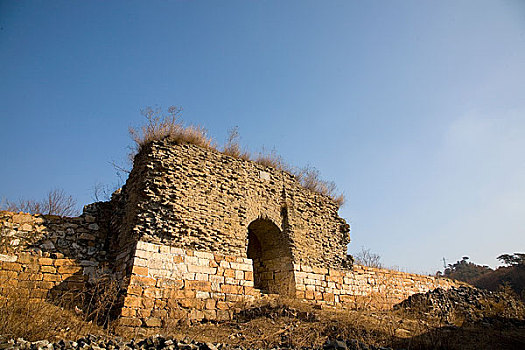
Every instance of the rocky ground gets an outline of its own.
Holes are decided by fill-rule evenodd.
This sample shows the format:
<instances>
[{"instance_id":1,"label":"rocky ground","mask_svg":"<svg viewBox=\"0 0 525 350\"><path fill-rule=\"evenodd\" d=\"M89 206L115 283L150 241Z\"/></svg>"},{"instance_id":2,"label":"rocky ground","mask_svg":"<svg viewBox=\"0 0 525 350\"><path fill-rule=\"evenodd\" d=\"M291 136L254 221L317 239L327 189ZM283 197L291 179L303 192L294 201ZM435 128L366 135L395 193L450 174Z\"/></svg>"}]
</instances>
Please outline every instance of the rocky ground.
<instances>
[{"instance_id":1,"label":"rocky ground","mask_svg":"<svg viewBox=\"0 0 525 350\"><path fill-rule=\"evenodd\" d=\"M446 291L442 289L438 289L422 294L414 294L404 301L394 307L396 309L419 313L430 313L440 318L445 322L458 325L458 323L468 323L498 321L502 322L506 320L510 323L518 324L525 319L525 305L518 299L504 292L493 292L468 286L463 286L456 288L452 288Z\"/></svg>"},{"instance_id":2,"label":"rocky ground","mask_svg":"<svg viewBox=\"0 0 525 350\"><path fill-rule=\"evenodd\" d=\"M200 342L190 339L178 340L171 338L158 335L149 337L139 341L132 340L127 341L117 337L113 338L90 335L74 341L61 340L53 343L46 340L31 342L20 338L16 340L10 340L4 343L0 344L0 349L5 350L99 350L103 349L116 350L219 350L247 350L247 348L240 345L232 345L220 343ZM341 340L329 340L321 347L312 349L335 350L391 350L391 348L385 347L377 347L365 344L356 340L343 341ZM289 347L274 347L271 349L289 349Z\"/></svg>"},{"instance_id":3,"label":"rocky ground","mask_svg":"<svg viewBox=\"0 0 525 350\"><path fill-rule=\"evenodd\" d=\"M353 310L328 310L316 308L311 305L293 301L276 300L270 303L255 305L242 311L234 321L217 323L179 324L156 331L161 335L144 332L133 334L118 333L115 329L98 329L95 336L92 324L88 334L79 331L72 332L71 319L66 323L71 325L69 333L61 329L42 340L29 336L0 336L0 350L69 350L108 349L113 350L156 349L214 350L226 349L312 349L335 350L356 349L360 350L405 349L525 349L525 307L522 302L504 293L494 293L467 287L462 287L444 291L439 289L428 293L414 295L398 305L395 310L383 311L372 311L365 308Z\"/></svg>"}]
</instances>

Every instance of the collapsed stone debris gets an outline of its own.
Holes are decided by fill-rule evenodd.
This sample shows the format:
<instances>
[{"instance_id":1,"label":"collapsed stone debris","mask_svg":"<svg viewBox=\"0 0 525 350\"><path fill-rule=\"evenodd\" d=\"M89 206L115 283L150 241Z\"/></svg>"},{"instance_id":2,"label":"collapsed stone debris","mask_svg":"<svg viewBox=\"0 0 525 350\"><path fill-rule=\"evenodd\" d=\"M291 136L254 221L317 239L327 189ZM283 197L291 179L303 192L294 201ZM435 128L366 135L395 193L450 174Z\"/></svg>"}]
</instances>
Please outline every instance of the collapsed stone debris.
<instances>
[{"instance_id":1,"label":"collapsed stone debris","mask_svg":"<svg viewBox=\"0 0 525 350\"><path fill-rule=\"evenodd\" d=\"M453 287L447 290L439 288L425 293L419 293L412 295L400 303L394 306L395 309L401 309L413 312L431 313L443 320L450 323L454 323L458 318L463 322L494 322L500 320L504 320L508 323L515 322L523 326L525 318L525 305L519 299L515 298L508 294L501 292L488 291L465 285L466 286Z\"/></svg>"}]
</instances>

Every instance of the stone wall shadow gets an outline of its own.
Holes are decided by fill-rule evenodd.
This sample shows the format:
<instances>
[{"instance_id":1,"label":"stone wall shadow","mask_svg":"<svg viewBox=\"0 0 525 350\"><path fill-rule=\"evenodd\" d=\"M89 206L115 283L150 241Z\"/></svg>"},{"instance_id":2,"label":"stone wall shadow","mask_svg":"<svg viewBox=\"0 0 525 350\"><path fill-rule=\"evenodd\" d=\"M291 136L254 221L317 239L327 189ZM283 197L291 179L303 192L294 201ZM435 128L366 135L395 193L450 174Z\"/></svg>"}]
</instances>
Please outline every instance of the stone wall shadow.
<instances>
[{"instance_id":1,"label":"stone wall shadow","mask_svg":"<svg viewBox=\"0 0 525 350\"><path fill-rule=\"evenodd\" d=\"M51 215L33 215L21 213L0 212L0 218L3 224L0 234L0 254L16 257L16 261L22 265L20 276L31 274L31 277L20 277L29 282L33 280L39 290L32 292L28 284L30 296L46 291L41 297L53 304L73 311L87 320L95 320L99 323L105 323L118 316L118 304L123 302L123 291L119 282L113 278L115 255L114 250L116 230L112 229L112 219L114 222L114 202L98 202L85 206L82 214L77 217L62 217Z\"/></svg>"},{"instance_id":2,"label":"stone wall shadow","mask_svg":"<svg viewBox=\"0 0 525 350\"><path fill-rule=\"evenodd\" d=\"M69 277L49 290L46 301L62 308L70 310L85 321L91 321L103 326L108 326L111 321L118 318L125 294L120 283L108 275L97 278L89 278L80 271Z\"/></svg>"}]
</instances>

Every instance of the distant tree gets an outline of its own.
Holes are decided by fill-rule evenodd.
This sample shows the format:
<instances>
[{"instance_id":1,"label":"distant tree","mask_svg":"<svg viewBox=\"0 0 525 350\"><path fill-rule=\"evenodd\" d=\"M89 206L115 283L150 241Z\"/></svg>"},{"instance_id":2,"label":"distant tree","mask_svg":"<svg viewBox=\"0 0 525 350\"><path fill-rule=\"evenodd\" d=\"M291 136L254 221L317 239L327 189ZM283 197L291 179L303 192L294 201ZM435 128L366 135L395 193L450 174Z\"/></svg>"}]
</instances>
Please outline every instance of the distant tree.
<instances>
[{"instance_id":1,"label":"distant tree","mask_svg":"<svg viewBox=\"0 0 525 350\"><path fill-rule=\"evenodd\" d=\"M380 259L381 259L380 255L371 252L370 249L366 249L363 247L361 247L361 251L353 255L356 264L370 267L381 268L382 266Z\"/></svg>"},{"instance_id":2,"label":"distant tree","mask_svg":"<svg viewBox=\"0 0 525 350\"><path fill-rule=\"evenodd\" d=\"M525 265L525 253L517 253L513 254L502 254L496 258L508 266L512 266L517 265L521 266Z\"/></svg>"},{"instance_id":3,"label":"distant tree","mask_svg":"<svg viewBox=\"0 0 525 350\"><path fill-rule=\"evenodd\" d=\"M492 271L488 266L483 266L472 263L468 261L469 257L465 255L462 259L453 264L448 264L448 266L441 275L445 277L463 281L468 283L472 283L476 279L485 274Z\"/></svg>"},{"instance_id":4,"label":"distant tree","mask_svg":"<svg viewBox=\"0 0 525 350\"><path fill-rule=\"evenodd\" d=\"M507 265L512 265L513 260L513 256L509 254L503 254L497 257L497 259L501 261L503 263Z\"/></svg>"},{"instance_id":5,"label":"distant tree","mask_svg":"<svg viewBox=\"0 0 525 350\"><path fill-rule=\"evenodd\" d=\"M21 199L16 202L6 201L2 208L5 210L15 212L24 212L32 214L57 215L60 216L77 216L79 213L76 200L72 196L67 194L63 189L53 189L47 193L45 197L39 201L31 200L25 200Z\"/></svg>"},{"instance_id":6,"label":"distant tree","mask_svg":"<svg viewBox=\"0 0 525 350\"><path fill-rule=\"evenodd\" d=\"M482 266L474 264L468 261L468 257L464 257L459 261L453 264L449 264L442 275L440 271L438 275L466 282L476 287L494 291L502 289L509 290L511 287L517 295L521 296L521 299L525 301L525 253L516 253L514 254L502 254L496 258L508 266L498 268L494 270L486 266Z\"/></svg>"}]
</instances>

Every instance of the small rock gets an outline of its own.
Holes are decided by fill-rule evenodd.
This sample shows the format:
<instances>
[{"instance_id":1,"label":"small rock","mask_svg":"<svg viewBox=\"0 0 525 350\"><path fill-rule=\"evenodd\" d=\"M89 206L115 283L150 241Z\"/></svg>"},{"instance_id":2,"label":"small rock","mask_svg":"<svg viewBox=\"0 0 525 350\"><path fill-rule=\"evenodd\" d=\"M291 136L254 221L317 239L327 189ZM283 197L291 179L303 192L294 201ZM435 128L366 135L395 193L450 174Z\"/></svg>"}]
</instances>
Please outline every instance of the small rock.
<instances>
[{"instance_id":1,"label":"small rock","mask_svg":"<svg viewBox=\"0 0 525 350\"><path fill-rule=\"evenodd\" d=\"M93 230L99 230L99 225L95 223L91 224L88 227L88 229Z\"/></svg>"}]
</instances>

